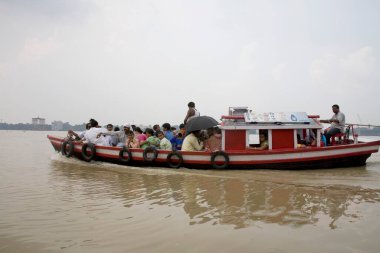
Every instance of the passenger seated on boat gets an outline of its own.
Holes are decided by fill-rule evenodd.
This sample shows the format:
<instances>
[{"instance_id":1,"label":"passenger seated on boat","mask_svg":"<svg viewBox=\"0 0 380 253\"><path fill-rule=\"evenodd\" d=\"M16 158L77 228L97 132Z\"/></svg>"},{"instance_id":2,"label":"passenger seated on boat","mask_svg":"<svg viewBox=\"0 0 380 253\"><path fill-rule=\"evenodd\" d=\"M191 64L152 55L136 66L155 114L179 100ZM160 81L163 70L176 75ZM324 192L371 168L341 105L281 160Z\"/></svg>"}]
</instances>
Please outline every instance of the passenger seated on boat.
<instances>
[{"instance_id":1,"label":"passenger seated on boat","mask_svg":"<svg viewBox=\"0 0 380 253\"><path fill-rule=\"evenodd\" d=\"M123 127L123 130L113 131L104 131L101 133L99 133L99 137L102 134L106 136L108 135L112 136L112 145L114 146L123 147L127 139L127 135L130 130L130 126L129 124L125 124Z\"/></svg>"},{"instance_id":2,"label":"passenger seated on boat","mask_svg":"<svg viewBox=\"0 0 380 253\"><path fill-rule=\"evenodd\" d=\"M111 138L112 146L116 146L118 142L118 138L116 134L115 133L119 132L120 130L121 129L117 126L115 126L113 132L114 134L110 136L112 137Z\"/></svg>"},{"instance_id":3,"label":"passenger seated on boat","mask_svg":"<svg viewBox=\"0 0 380 253\"><path fill-rule=\"evenodd\" d=\"M304 141L303 141L306 146L316 146L316 130L312 129L314 130L309 129L311 130L308 130L308 135L306 136Z\"/></svg>"},{"instance_id":4,"label":"passenger seated on boat","mask_svg":"<svg viewBox=\"0 0 380 253\"><path fill-rule=\"evenodd\" d=\"M140 146L139 141L135 136L133 132L134 131L129 131L127 134L127 139L125 143L125 146L128 148L139 148Z\"/></svg>"},{"instance_id":5,"label":"passenger seated on boat","mask_svg":"<svg viewBox=\"0 0 380 253\"><path fill-rule=\"evenodd\" d=\"M117 142L116 146L121 147L123 147L127 139L127 134L131 131L130 128L131 128L129 124L125 124L123 127L123 130L116 132L115 133L117 137Z\"/></svg>"},{"instance_id":6,"label":"passenger seated on boat","mask_svg":"<svg viewBox=\"0 0 380 253\"><path fill-rule=\"evenodd\" d=\"M329 145L330 143L330 138L334 135L338 133L344 133L345 121L345 116L341 111L340 113L339 105L336 104L332 106L332 110L334 113L334 114L331 119L327 120L320 120L321 123L331 123L331 126L325 130L326 144Z\"/></svg>"},{"instance_id":7,"label":"passenger seated on boat","mask_svg":"<svg viewBox=\"0 0 380 253\"><path fill-rule=\"evenodd\" d=\"M173 137L170 141L172 145L173 150L181 150L184 138L185 138L186 132L185 126L184 124L180 124L178 133Z\"/></svg>"},{"instance_id":8,"label":"passenger seated on boat","mask_svg":"<svg viewBox=\"0 0 380 253\"><path fill-rule=\"evenodd\" d=\"M317 130L315 129L311 130L310 131L310 135L307 136L305 141L307 146L317 146L317 137L316 139L317 134ZM326 140L325 136L321 133L320 132L321 147L325 146Z\"/></svg>"},{"instance_id":9,"label":"passenger seated on boat","mask_svg":"<svg viewBox=\"0 0 380 253\"><path fill-rule=\"evenodd\" d=\"M221 132L220 128L216 127L214 127L208 129L208 134L209 138L205 140L205 150L208 151L213 152L221 150L222 144L221 142L222 138Z\"/></svg>"},{"instance_id":10,"label":"passenger seated on boat","mask_svg":"<svg viewBox=\"0 0 380 253\"><path fill-rule=\"evenodd\" d=\"M108 146L113 146L112 137L112 135L104 135L105 138L108 144ZM107 124L106 128L108 133L111 133L115 132L113 130L113 125L111 124Z\"/></svg>"},{"instance_id":11,"label":"passenger seated on boat","mask_svg":"<svg viewBox=\"0 0 380 253\"><path fill-rule=\"evenodd\" d=\"M153 127L154 132L154 136L158 137L157 136L157 132L160 131L161 131L160 126L159 124L155 124Z\"/></svg>"},{"instance_id":12,"label":"passenger seated on boat","mask_svg":"<svg viewBox=\"0 0 380 253\"><path fill-rule=\"evenodd\" d=\"M97 121L95 120L90 120L91 126L91 128L85 133L84 137L87 143L92 143L96 145L103 146L109 146L103 134L101 134L107 132L107 130L106 129L99 126Z\"/></svg>"},{"instance_id":13,"label":"passenger seated on boat","mask_svg":"<svg viewBox=\"0 0 380 253\"><path fill-rule=\"evenodd\" d=\"M147 138L148 139L140 143L140 148L144 149L150 146L159 147L160 145L160 141L155 135L154 137L154 133L153 129L147 128L145 131Z\"/></svg>"},{"instance_id":14,"label":"passenger seated on boat","mask_svg":"<svg viewBox=\"0 0 380 253\"><path fill-rule=\"evenodd\" d=\"M262 133L259 134L260 146L258 147L253 147L253 149L258 150L267 150L269 149L269 145L267 139L266 134Z\"/></svg>"},{"instance_id":15,"label":"passenger seated on boat","mask_svg":"<svg viewBox=\"0 0 380 253\"><path fill-rule=\"evenodd\" d=\"M205 142L209 137L209 135L208 130L201 130L198 136L199 141Z\"/></svg>"},{"instance_id":16,"label":"passenger seated on boat","mask_svg":"<svg viewBox=\"0 0 380 253\"><path fill-rule=\"evenodd\" d=\"M167 140L171 140L174 136L173 132L171 130L171 125L168 123L164 123L162 126L164 135ZM158 138L158 133L157 136Z\"/></svg>"},{"instance_id":17,"label":"passenger seated on boat","mask_svg":"<svg viewBox=\"0 0 380 253\"><path fill-rule=\"evenodd\" d=\"M306 145L307 139L305 138L306 139L301 139L301 135L299 134L297 134L297 148L302 148L306 147Z\"/></svg>"},{"instance_id":18,"label":"passenger seated on boat","mask_svg":"<svg viewBox=\"0 0 380 253\"><path fill-rule=\"evenodd\" d=\"M143 132L140 127L136 127L134 131L135 137L139 140L140 144L141 142L146 140L147 138L147 137Z\"/></svg>"},{"instance_id":19,"label":"passenger seated on boat","mask_svg":"<svg viewBox=\"0 0 380 253\"><path fill-rule=\"evenodd\" d=\"M86 132L88 130L91 128L91 124L89 123L87 123L85 128L87 129L84 131L79 133L79 134L74 132L74 131L70 129L69 131L68 129L68 132L67 139L74 140L78 141L83 139Z\"/></svg>"},{"instance_id":20,"label":"passenger seated on boat","mask_svg":"<svg viewBox=\"0 0 380 253\"><path fill-rule=\"evenodd\" d=\"M186 136L183 142L181 150L184 151L202 151L204 146L202 141L199 140L200 130L196 131L194 131L190 133L190 134Z\"/></svg>"},{"instance_id":21,"label":"passenger seated on boat","mask_svg":"<svg viewBox=\"0 0 380 253\"><path fill-rule=\"evenodd\" d=\"M160 141L159 149L166 150L172 150L172 145L168 139L167 139L162 131L158 131L157 134L158 138Z\"/></svg>"}]
</instances>

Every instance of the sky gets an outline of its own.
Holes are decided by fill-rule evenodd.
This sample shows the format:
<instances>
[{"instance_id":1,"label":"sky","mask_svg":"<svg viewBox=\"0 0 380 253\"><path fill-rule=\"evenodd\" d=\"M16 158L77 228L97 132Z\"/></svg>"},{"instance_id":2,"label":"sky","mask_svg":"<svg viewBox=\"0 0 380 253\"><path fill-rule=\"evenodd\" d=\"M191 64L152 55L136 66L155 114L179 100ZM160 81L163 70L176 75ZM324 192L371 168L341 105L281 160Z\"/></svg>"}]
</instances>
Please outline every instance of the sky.
<instances>
[{"instance_id":1,"label":"sky","mask_svg":"<svg viewBox=\"0 0 380 253\"><path fill-rule=\"evenodd\" d=\"M193 101L202 115L208 115L217 119L228 113L228 106L247 106L255 112L305 112L327 118L332 116L331 105L339 104L342 112L346 114L346 122L380 125L380 1L358 0L283 0L194 0L190 1L170 0L0 0L0 122L15 123L31 123L31 117L45 117L47 123L57 120L74 124L80 124L94 117L101 124L162 124L166 122L176 125L182 122L187 111L187 103Z\"/></svg>"}]
</instances>

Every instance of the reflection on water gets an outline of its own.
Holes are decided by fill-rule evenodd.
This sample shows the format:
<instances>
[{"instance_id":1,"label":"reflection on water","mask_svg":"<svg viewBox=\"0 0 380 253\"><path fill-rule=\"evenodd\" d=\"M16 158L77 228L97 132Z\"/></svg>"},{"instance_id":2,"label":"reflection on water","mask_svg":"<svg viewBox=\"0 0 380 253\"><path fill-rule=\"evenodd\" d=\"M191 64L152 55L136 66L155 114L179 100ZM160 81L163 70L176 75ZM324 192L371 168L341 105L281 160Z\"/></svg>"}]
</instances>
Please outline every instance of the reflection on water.
<instances>
[{"instance_id":1,"label":"reflection on water","mask_svg":"<svg viewBox=\"0 0 380 253\"><path fill-rule=\"evenodd\" d=\"M336 221L343 216L354 220L359 218L358 214L349 209L350 206L359 204L380 202L380 189L367 189L357 186L335 184L331 185L317 184L311 185L307 176L302 179L306 172L298 172L302 176L295 177L291 174L289 178L283 177L283 172L264 173L264 172L251 173L246 171L236 171L222 172L194 171L183 169L174 171L163 169L123 169L119 166L109 165L106 170L103 164L95 166L85 164L72 167L70 163L59 161L52 161L52 180L59 182L65 182L65 189L79 189L87 196L105 197L120 200L126 208L138 205L180 207L187 214L190 225L209 223L213 225L222 224L234 225L236 229L254 226L256 221L299 227L308 224L315 224L322 218L327 219L331 230L337 227ZM346 170L349 175L355 174L359 177L367 172L361 167L354 170ZM308 171L315 177L322 172ZM268 176L275 177L268 180ZM252 173L255 178L249 177ZM344 178L344 174L339 175Z\"/></svg>"},{"instance_id":2,"label":"reflection on water","mask_svg":"<svg viewBox=\"0 0 380 253\"><path fill-rule=\"evenodd\" d=\"M95 162L87 163L74 159L69 159L54 152L46 137L47 132L0 131L0 147L4 147L0 153L0 252L169 252L316 252L378 252L380 228L379 214L380 204L380 154L373 155L365 166L356 168L304 171L281 171L259 170L244 171L190 170L184 169L174 170L159 168L134 168Z\"/></svg>"}]
</instances>

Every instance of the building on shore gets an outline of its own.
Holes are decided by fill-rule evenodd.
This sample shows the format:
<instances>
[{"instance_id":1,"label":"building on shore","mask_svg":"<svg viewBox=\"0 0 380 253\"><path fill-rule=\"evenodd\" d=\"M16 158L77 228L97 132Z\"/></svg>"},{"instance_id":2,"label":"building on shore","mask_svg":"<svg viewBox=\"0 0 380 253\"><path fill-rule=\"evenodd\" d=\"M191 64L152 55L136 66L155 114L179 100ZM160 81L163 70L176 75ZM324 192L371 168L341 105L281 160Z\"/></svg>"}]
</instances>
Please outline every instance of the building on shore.
<instances>
[{"instance_id":1,"label":"building on shore","mask_svg":"<svg viewBox=\"0 0 380 253\"><path fill-rule=\"evenodd\" d=\"M32 118L32 125L45 125L45 119L43 118L38 117L36 118Z\"/></svg>"},{"instance_id":2,"label":"building on shore","mask_svg":"<svg viewBox=\"0 0 380 253\"><path fill-rule=\"evenodd\" d=\"M47 130L51 130L51 126L46 124L46 122L45 118L42 118L38 117L36 118L32 118L32 129L30 130L36 130L40 131L45 130L45 131Z\"/></svg>"},{"instance_id":3,"label":"building on shore","mask_svg":"<svg viewBox=\"0 0 380 253\"><path fill-rule=\"evenodd\" d=\"M62 131L63 129L63 125L65 124L61 121L53 121L51 125L52 129L52 131Z\"/></svg>"}]
</instances>

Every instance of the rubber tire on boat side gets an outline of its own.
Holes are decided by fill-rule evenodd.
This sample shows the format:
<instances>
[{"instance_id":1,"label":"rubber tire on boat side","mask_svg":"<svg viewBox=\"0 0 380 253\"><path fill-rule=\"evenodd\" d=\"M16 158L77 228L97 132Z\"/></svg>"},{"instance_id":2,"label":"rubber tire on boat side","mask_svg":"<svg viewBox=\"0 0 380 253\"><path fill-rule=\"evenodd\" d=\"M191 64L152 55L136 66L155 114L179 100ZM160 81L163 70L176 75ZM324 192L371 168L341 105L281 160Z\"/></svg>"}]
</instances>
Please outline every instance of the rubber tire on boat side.
<instances>
[{"instance_id":1,"label":"rubber tire on boat side","mask_svg":"<svg viewBox=\"0 0 380 253\"><path fill-rule=\"evenodd\" d=\"M170 168L176 168L176 169L182 166L183 162L183 158L181 154L179 152L175 151L174 151L170 153L169 153L167 157L167 163ZM172 158L174 156L176 156L178 159L179 160L178 163L173 163Z\"/></svg>"},{"instance_id":2,"label":"rubber tire on boat side","mask_svg":"<svg viewBox=\"0 0 380 253\"><path fill-rule=\"evenodd\" d=\"M119 159L123 164L127 164L131 161L132 157L131 151L125 146L122 146L124 147L120 150L119 155ZM124 153L127 153L127 158L124 157Z\"/></svg>"},{"instance_id":3,"label":"rubber tire on boat side","mask_svg":"<svg viewBox=\"0 0 380 253\"><path fill-rule=\"evenodd\" d=\"M67 157L71 157L73 155L74 151L74 143L72 141L68 140L67 140L65 141L64 141L61 147L61 151L62 155L66 156ZM69 145L69 149L67 153L66 146Z\"/></svg>"},{"instance_id":4,"label":"rubber tire on boat side","mask_svg":"<svg viewBox=\"0 0 380 253\"><path fill-rule=\"evenodd\" d=\"M85 161L89 162L95 158L96 152L96 148L94 144L90 143L85 143L84 145L83 143L82 150L82 156ZM91 155L87 155L87 148L90 148L91 150Z\"/></svg>"},{"instance_id":5,"label":"rubber tire on boat side","mask_svg":"<svg viewBox=\"0 0 380 253\"><path fill-rule=\"evenodd\" d=\"M211 164L214 169L224 169L228 168L229 164L229 157L225 152L221 151L215 151L217 152L213 152L211 156ZM218 165L215 160L217 156L223 156L224 160L224 163L222 165Z\"/></svg>"},{"instance_id":6,"label":"rubber tire on boat side","mask_svg":"<svg viewBox=\"0 0 380 253\"><path fill-rule=\"evenodd\" d=\"M154 161L157 157L158 156L158 152L156 148L154 146L150 146L146 148L145 149L143 153L143 156L144 162L150 163ZM154 156L152 158L148 158L147 154L150 152L153 152Z\"/></svg>"}]
</instances>

